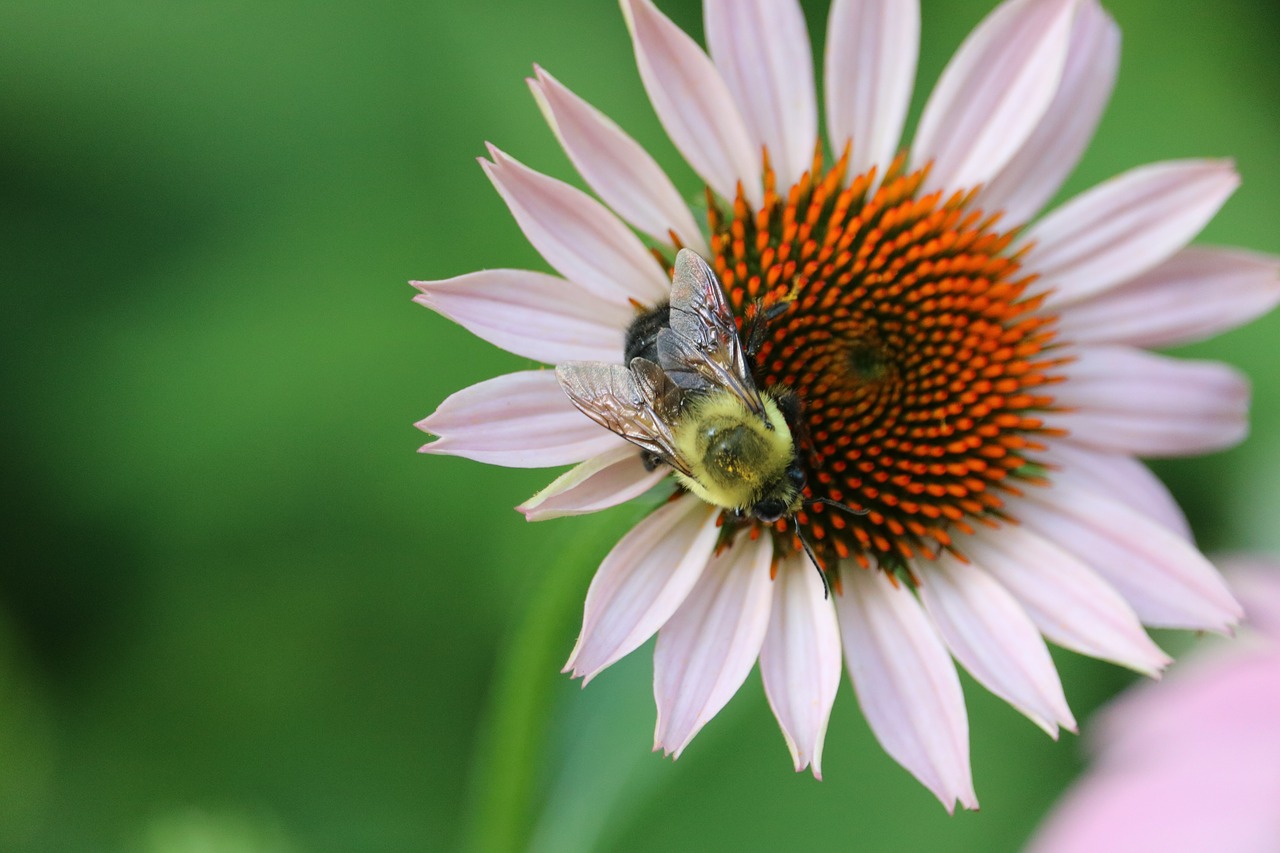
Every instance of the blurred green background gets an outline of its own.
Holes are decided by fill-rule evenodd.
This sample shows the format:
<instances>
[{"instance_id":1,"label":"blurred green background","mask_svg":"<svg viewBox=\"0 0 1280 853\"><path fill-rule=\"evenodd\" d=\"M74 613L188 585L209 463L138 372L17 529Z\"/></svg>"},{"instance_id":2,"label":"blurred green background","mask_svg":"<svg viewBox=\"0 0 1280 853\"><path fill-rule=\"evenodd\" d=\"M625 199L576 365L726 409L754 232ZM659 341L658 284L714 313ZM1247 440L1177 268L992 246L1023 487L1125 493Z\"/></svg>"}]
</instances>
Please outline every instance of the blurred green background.
<instances>
[{"instance_id":1,"label":"blurred green background","mask_svg":"<svg viewBox=\"0 0 1280 853\"><path fill-rule=\"evenodd\" d=\"M939 849L1015 850L1083 760L1077 737L1059 743L967 681L980 812L953 817L876 746L843 684L827 740L824 783L795 773L755 676L675 765L651 754L651 662L643 649L582 691L556 671L575 639L582 595L596 562L640 509L530 525L511 509L552 476L414 454L423 437L410 426L456 388L526 365L410 302L409 278L444 278L486 266L544 268L473 161L489 139L536 168L576 181L522 82L535 60L610 114L651 149L692 197L699 187L663 136L643 94L617 5L596 0L471 4L382 0L364 4L43 0L0 4L0 270L4 556L0 577L0 851L258 851L449 850L463 843L474 760L493 683L530 608L549 613L534 629L550 651L509 665L546 710L545 742L529 760L500 751L485 773L517 761L530 775L529 846L541 850ZM1245 183L1201 239L1280 253L1280 76L1274 64L1280 13L1272 0L1113 0L1126 43L1116 97L1068 192L1153 159L1234 155ZM1254 436L1233 452L1158 465L1188 510L1205 549L1280 549L1280 386L1275 345L1280 319L1275 316L1192 350L1241 365L1256 382ZM926 1L916 109L951 52L992 3ZM1123 670L1059 654L1068 696L1081 719L1130 680ZM663 0L662 9L700 37L696 0ZM568 558L582 568L548 598L540 582ZM805 2L817 46L825 24L825 2Z\"/></svg>"}]
</instances>

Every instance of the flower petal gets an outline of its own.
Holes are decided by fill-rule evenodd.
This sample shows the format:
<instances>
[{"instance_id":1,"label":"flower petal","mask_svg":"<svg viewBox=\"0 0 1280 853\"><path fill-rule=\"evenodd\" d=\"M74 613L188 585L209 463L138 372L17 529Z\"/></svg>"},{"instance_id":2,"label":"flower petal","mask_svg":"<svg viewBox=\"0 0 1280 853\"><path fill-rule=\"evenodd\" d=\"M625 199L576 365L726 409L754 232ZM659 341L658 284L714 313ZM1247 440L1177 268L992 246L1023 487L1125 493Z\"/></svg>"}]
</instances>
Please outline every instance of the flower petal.
<instances>
[{"instance_id":1,"label":"flower petal","mask_svg":"<svg viewBox=\"0 0 1280 853\"><path fill-rule=\"evenodd\" d=\"M536 79L529 80L530 87L549 124L580 174L605 203L639 229L663 244L671 244L670 231L674 231L684 245L705 256L709 253L706 242L689 209L667 175L645 149L607 117L568 89L542 68L535 66Z\"/></svg>"},{"instance_id":2,"label":"flower petal","mask_svg":"<svg viewBox=\"0 0 1280 853\"><path fill-rule=\"evenodd\" d=\"M1175 359L1121 346L1093 346L1078 349L1078 360L1064 368L1068 380L1054 387L1055 403L1073 410L1045 418L1051 426L1068 430L1072 440L1098 449L1145 456L1173 456L1202 453L1234 446L1248 433L1247 413L1250 395L1248 380L1232 367L1214 362Z\"/></svg>"},{"instance_id":3,"label":"flower petal","mask_svg":"<svg viewBox=\"0 0 1280 853\"><path fill-rule=\"evenodd\" d=\"M1158 522L1188 541L1192 539L1190 527L1183 512L1165 485L1146 465L1129 455L1102 451L1077 445L1068 440L1054 441L1049 449L1038 453L1039 460L1059 467L1049 475L1055 482L1068 481L1107 494Z\"/></svg>"},{"instance_id":4,"label":"flower petal","mask_svg":"<svg viewBox=\"0 0 1280 853\"><path fill-rule=\"evenodd\" d=\"M1058 88L1068 50L1077 0L1008 0L987 16L963 43L942 74L923 111L912 148L912 161L917 167L933 162L925 189L953 191L976 186L990 179L1010 160L1037 125Z\"/></svg>"},{"instance_id":5,"label":"flower petal","mask_svg":"<svg viewBox=\"0 0 1280 853\"><path fill-rule=\"evenodd\" d=\"M976 204L989 211L1003 210L1002 226L1007 227L1023 223L1035 215L1052 197L1075 167L1093 135L1114 87L1120 54L1120 32L1115 23L1095 0L1087 0L1080 5L1073 26L1065 66L1056 94L1035 129L1008 163L980 192Z\"/></svg>"},{"instance_id":6,"label":"flower petal","mask_svg":"<svg viewBox=\"0 0 1280 853\"><path fill-rule=\"evenodd\" d=\"M564 669L589 682L595 675L645 642L666 622L686 598L708 563L719 531L716 522L720 510L688 494L657 509L623 537L604 560L591 583L586 597L582 631Z\"/></svg>"},{"instance_id":7,"label":"flower petal","mask_svg":"<svg viewBox=\"0 0 1280 853\"><path fill-rule=\"evenodd\" d=\"M1050 489L1029 491L1017 506L1019 520L1091 566L1131 604L1142 621L1148 625L1225 632L1239 620L1243 613L1215 568L1188 542L1111 497L1070 482L1055 482Z\"/></svg>"},{"instance_id":8,"label":"flower petal","mask_svg":"<svg viewBox=\"0 0 1280 853\"><path fill-rule=\"evenodd\" d=\"M920 13L918 0L836 0L831 7L827 32L824 76L828 134L832 150L838 154L852 141L849 174L860 175L877 166L881 175L895 156L900 141L915 78L919 46Z\"/></svg>"},{"instance_id":9,"label":"flower petal","mask_svg":"<svg viewBox=\"0 0 1280 853\"><path fill-rule=\"evenodd\" d=\"M756 662L768 623L771 599L770 565L773 545L769 536L753 541L741 535L731 548L712 559L684 601L658 633L654 661L654 691L658 709L654 748L677 758L699 730L728 702L747 677Z\"/></svg>"},{"instance_id":10,"label":"flower petal","mask_svg":"<svg viewBox=\"0 0 1280 853\"><path fill-rule=\"evenodd\" d=\"M1246 608L1246 621L1251 629L1262 632L1273 642L1280 642L1280 567L1274 558L1244 554L1235 554L1215 561L1226 577L1231 587Z\"/></svg>"},{"instance_id":11,"label":"flower petal","mask_svg":"<svg viewBox=\"0 0 1280 853\"><path fill-rule=\"evenodd\" d=\"M528 168L493 146L489 146L492 162L480 160L482 167L508 206L525 236L549 264L567 278L607 301L625 305L630 297L648 303L657 303L669 295L670 281L661 267L637 237L608 209L578 189Z\"/></svg>"},{"instance_id":12,"label":"flower petal","mask_svg":"<svg viewBox=\"0 0 1280 853\"><path fill-rule=\"evenodd\" d=\"M1019 601L1044 636L1058 645L1089 656L1114 662L1154 677L1171 662L1145 632L1136 614L1120 594L1085 564L1040 535L1020 526L1006 525L992 531L981 527L975 535L958 540L957 548L974 559Z\"/></svg>"},{"instance_id":13,"label":"flower petal","mask_svg":"<svg viewBox=\"0 0 1280 853\"><path fill-rule=\"evenodd\" d=\"M631 307L601 298L557 276L521 270L499 269L481 271L441 281L412 282L422 293L413 299L465 327L479 337L510 352L550 364L574 360L619 362L622 357L624 330L636 315Z\"/></svg>"},{"instance_id":14,"label":"flower petal","mask_svg":"<svg viewBox=\"0 0 1280 853\"><path fill-rule=\"evenodd\" d=\"M817 114L812 55L804 14L796 0L707 0L703 3L706 39L709 53L738 106L756 151L766 146L780 187L789 187L810 167L817 140Z\"/></svg>"},{"instance_id":15,"label":"flower petal","mask_svg":"<svg viewBox=\"0 0 1280 853\"><path fill-rule=\"evenodd\" d=\"M978 808L970 771L967 714L957 674L943 643L911 592L878 570L863 570L850 563L842 574L843 594L836 599L848 670L866 720L887 753L930 789L950 812L957 798L965 808Z\"/></svg>"},{"instance_id":16,"label":"flower petal","mask_svg":"<svg viewBox=\"0 0 1280 853\"><path fill-rule=\"evenodd\" d=\"M1230 161L1188 160L1153 164L1133 169L1081 194L1033 225L1024 241L1031 246L1023 258L1024 268L1039 274L1043 283L1052 289L1046 304L1055 309L1105 290L1156 266L1190 241L1205 226L1239 184L1239 177Z\"/></svg>"},{"instance_id":17,"label":"flower petal","mask_svg":"<svg viewBox=\"0 0 1280 853\"><path fill-rule=\"evenodd\" d=\"M1038 630L1016 599L978 565L966 565L945 553L936 560L920 560L915 565L921 581L918 591L924 606L956 659L986 688L1015 707L1056 739L1059 724L1074 732L1076 723L1067 705L1057 671Z\"/></svg>"},{"instance_id":18,"label":"flower petal","mask_svg":"<svg viewBox=\"0 0 1280 853\"><path fill-rule=\"evenodd\" d=\"M517 372L489 379L459 391L444 400L435 412L415 425L420 429L437 436L436 440L422 447L420 452L453 455L491 464L520 468L541 468L576 463L616 448L626 441L586 418L574 408L556 382L554 371Z\"/></svg>"},{"instance_id":19,"label":"flower petal","mask_svg":"<svg viewBox=\"0 0 1280 853\"><path fill-rule=\"evenodd\" d=\"M1086 774L1061 798L1025 849L1029 853L1111 853L1121 851L1160 851L1164 853L1199 853L1203 851L1236 851L1240 853L1273 853L1280 830L1275 804L1280 798L1280 760L1259 756L1256 745L1251 753L1216 754L1200 751L1155 765L1110 765ZM1195 741L1197 730L1179 733L1182 740Z\"/></svg>"},{"instance_id":20,"label":"flower petal","mask_svg":"<svg viewBox=\"0 0 1280 853\"><path fill-rule=\"evenodd\" d=\"M622 9L632 38L637 64L647 93L664 128L685 159L714 191L727 199L734 198L740 181L749 202L754 206L761 204L761 153L753 148L750 136L723 78L701 48L648 0L621 0Z\"/></svg>"},{"instance_id":21,"label":"flower petal","mask_svg":"<svg viewBox=\"0 0 1280 853\"><path fill-rule=\"evenodd\" d=\"M1177 253L1162 264L1117 287L1061 308L1058 333L1065 339L1083 343L1119 343L1148 348L1173 346L1199 341L1247 323L1280 303L1280 258L1234 249L1191 246Z\"/></svg>"},{"instance_id":22,"label":"flower petal","mask_svg":"<svg viewBox=\"0 0 1280 853\"><path fill-rule=\"evenodd\" d=\"M561 476L516 509L524 514L529 522L596 512L625 502L644 493L656 485L671 472L664 467L646 470L637 446L628 443L583 462Z\"/></svg>"},{"instance_id":23,"label":"flower petal","mask_svg":"<svg viewBox=\"0 0 1280 853\"><path fill-rule=\"evenodd\" d=\"M1238 738L1252 742L1253 749L1264 748L1257 738L1263 733L1276 757L1280 759L1280 738L1275 737L1275 721L1280 713L1280 654L1269 644L1251 645L1243 639L1233 642L1230 649L1218 648L1217 655L1202 652L1199 657L1181 664L1163 683L1130 690L1109 705L1092 721L1094 745L1106 750L1103 759L1107 764L1146 763L1159 760L1175 750L1183 755L1226 746Z\"/></svg>"},{"instance_id":24,"label":"flower petal","mask_svg":"<svg viewBox=\"0 0 1280 853\"><path fill-rule=\"evenodd\" d=\"M773 586L773 602L768 630L760 653L760 669L767 698L783 732L797 772L810 765L815 777L821 779L821 758L829 717L838 690L841 670L841 649L839 631L833 604L826 596L822 580L807 559L791 558L781 562Z\"/></svg>"}]
</instances>

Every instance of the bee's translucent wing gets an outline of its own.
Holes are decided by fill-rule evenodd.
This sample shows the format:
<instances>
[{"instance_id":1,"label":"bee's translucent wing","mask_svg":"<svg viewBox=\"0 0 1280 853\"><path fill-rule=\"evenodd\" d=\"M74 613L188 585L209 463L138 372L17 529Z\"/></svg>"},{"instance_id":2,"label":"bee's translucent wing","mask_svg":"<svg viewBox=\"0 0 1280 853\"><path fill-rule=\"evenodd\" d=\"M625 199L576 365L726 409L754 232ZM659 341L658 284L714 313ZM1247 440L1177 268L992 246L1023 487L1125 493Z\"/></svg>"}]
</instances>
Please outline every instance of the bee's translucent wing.
<instances>
[{"instance_id":1,"label":"bee's translucent wing","mask_svg":"<svg viewBox=\"0 0 1280 853\"><path fill-rule=\"evenodd\" d=\"M696 391L720 389L732 392L754 413L764 417L764 405L750 371L733 316L715 273L702 258L690 250L682 249L676 257L670 303L670 324L658 334L658 355L663 371L681 388Z\"/></svg>"},{"instance_id":2,"label":"bee's translucent wing","mask_svg":"<svg viewBox=\"0 0 1280 853\"><path fill-rule=\"evenodd\" d=\"M556 367L557 380L573 404L591 419L641 448L652 453L685 475L692 476L691 470L675 448L673 428L679 413L682 392L657 365L642 358L635 358L630 368L597 362L570 362Z\"/></svg>"}]
</instances>

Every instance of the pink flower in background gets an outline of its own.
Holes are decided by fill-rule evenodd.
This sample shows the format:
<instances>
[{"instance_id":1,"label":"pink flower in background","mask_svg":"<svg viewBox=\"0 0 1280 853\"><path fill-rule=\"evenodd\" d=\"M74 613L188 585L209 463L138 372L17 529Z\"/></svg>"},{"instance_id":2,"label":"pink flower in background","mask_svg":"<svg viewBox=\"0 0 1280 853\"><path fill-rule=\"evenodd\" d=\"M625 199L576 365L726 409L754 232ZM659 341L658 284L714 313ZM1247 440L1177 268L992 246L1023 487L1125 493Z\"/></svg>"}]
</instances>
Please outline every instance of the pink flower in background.
<instances>
[{"instance_id":1,"label":"pink flower in background","mask_svg":"<svg viewBox=\"0 0 1280 853\"><path fill-rule=\"evenodd\" d=\"M1094 765L1059 802L1030 845L1031 853L1098 853L1140 851L1175 853L1226 851L1233 853L1272 853L1280 849L1280 562L1236 559L1225 564L1227 575L1245 608L1248 626L1243 638L1179 666L1166 682L1133 689L1103 710L1092 734Z\"/></svg>"},{"instance_id":2,"label":"pink flower in background","mask_svg":"<svg viewBox=\"0 0 1280 853\"><path fill-rule=\"evenodd\" d=\"M775 522L704 502L623 439L575 410L550 369L505 374L454 394L418 426L439 438L422 449L513 467L575 466L519 508L532 520L596 512L663 485L676 494L628 533L604 560L587 594L582 631L566 668L587 681L655 635L656 747L678 756L759 663L765 690L797 767L817 774L843 659L867 721L886 750L945 803L974 807L965 705L953 660L1052 735L1075 723L1044 640L1153 675L1168 663L1141 624L1226 632L1240 612L1217 572L1194 547L1180 509L1138 457L1198 454L1231 446L1246 435L1247 381L1231 368L1145 352L1210 336L1253 319L1280 300L1277 260L1233 249L1186 247L1239 184L1230 162L1188 159L1133 168L1036 219L1081 157L1111 93L1118 62L1119 30L1094 0L1011 0L998 6L963 43L932 91L909 147L900 139L916 73L920 11L912 0L835 0L828 20L822 137L808 28L795 0L707 0L707 53L647 0L621 0L641 77L669 138L705 183L705 226L656 162L623 130L539 67L529 86L566 152L596 197L527 167L492 145L482 166L531 243L558 274L494 269L417 285L421 302L508 351L552 366L574 361L624 363L624 334L639 315L669 298L676 249L687 246L710 261L744 337L769 318L748 354L751 379L762 391L794 393L800 409L790 427L806 481L804 506ZM796 533L810 542L833 587L829 598Z\"/></svg>"}]
</instances>

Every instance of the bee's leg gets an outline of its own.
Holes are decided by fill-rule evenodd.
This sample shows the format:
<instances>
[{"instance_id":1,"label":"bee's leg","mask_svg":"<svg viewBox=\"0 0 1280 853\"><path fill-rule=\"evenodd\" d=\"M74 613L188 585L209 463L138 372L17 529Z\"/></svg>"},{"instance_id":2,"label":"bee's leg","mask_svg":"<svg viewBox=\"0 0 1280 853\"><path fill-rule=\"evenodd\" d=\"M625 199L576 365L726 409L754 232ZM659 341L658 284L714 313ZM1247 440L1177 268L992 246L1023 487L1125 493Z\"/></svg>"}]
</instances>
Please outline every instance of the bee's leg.
<instances>
[{"instance_id":1,"label":"bee's leg","mask_svg":"<svg viewBox=\"0 0 1280 853\"><path fill-rule=\"evenodd\" d=\"M650 451L642 451L640 455L645 470L651 472L657 469L660 464L663 464L663 460L656 454Z\"/></svg>"},{"instance_id":2,"label":"bee's leg","mask_svg":"<svg viewBox=\"0 0 1280 853\"><path fill-rule=\"evenodd\" d=\"M770 324L788 310L791 304L790 300L778 301L766 310L761 298L754 301L754 310L747 329L745 349L747 357L754 358L763 345Z\"/></svg>"}]
</instances>

